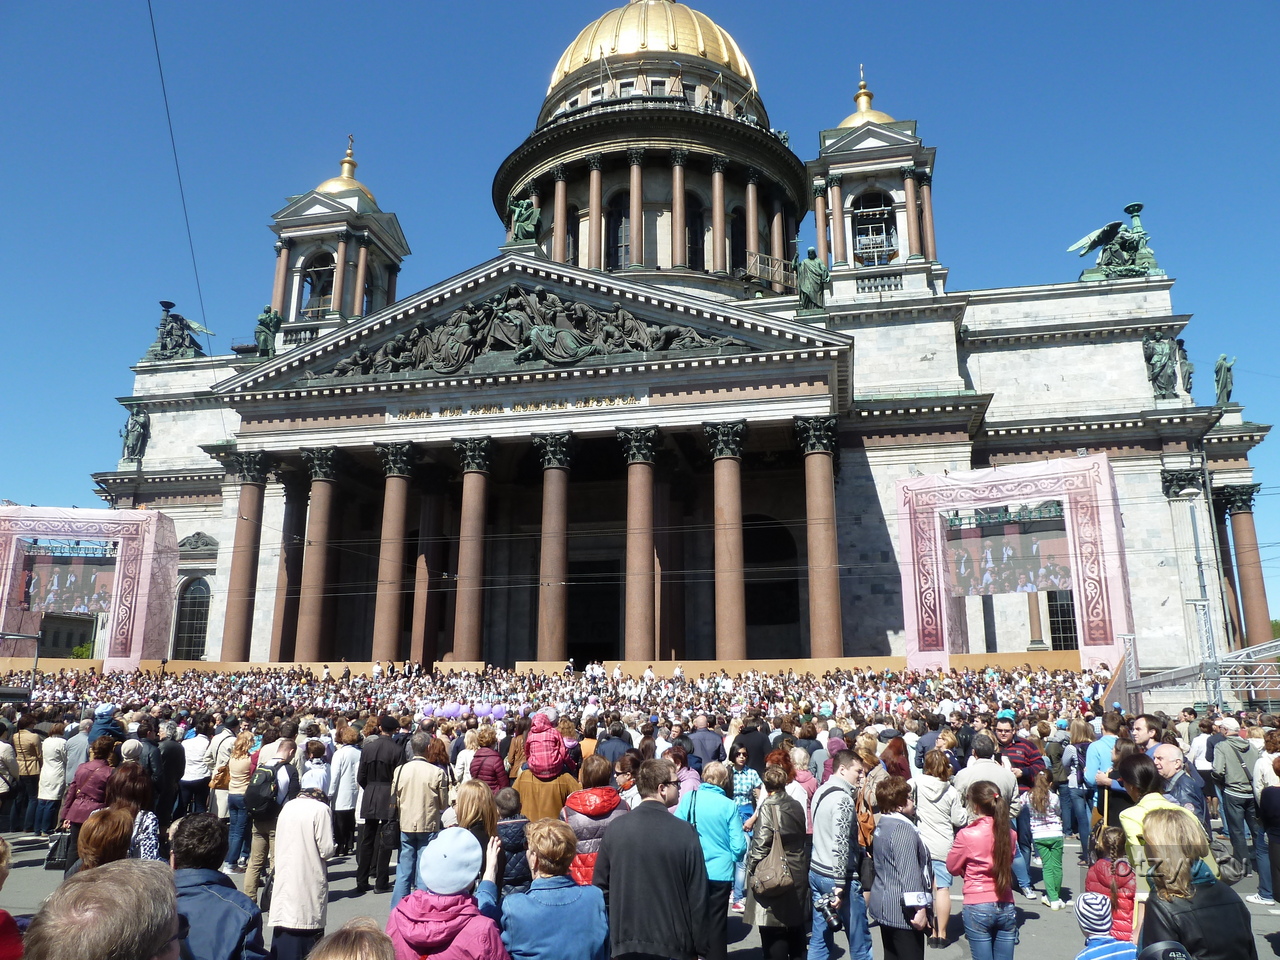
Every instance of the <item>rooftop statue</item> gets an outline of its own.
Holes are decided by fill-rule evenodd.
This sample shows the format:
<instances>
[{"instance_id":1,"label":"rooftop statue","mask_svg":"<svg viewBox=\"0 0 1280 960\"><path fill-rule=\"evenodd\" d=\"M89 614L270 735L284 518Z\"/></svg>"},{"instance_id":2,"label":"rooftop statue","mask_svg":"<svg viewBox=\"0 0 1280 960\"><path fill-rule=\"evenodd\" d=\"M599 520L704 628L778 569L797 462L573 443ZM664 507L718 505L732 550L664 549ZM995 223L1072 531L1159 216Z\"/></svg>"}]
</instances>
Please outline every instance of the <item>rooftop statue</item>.
<instances>
[{"instance_id":1,"label":"rooftop statue","mask_svg":"<svg viewBox=\"0 0 1280 960\"><path fill-rule=\"evenodd\" d=\"M508 213L510 220L512 233L511 242L536 241L541 217L541 208L535 207L532 199L522 199L508 198Z\"/></svg>"},{"instance_id":2,"label":"rooftop statue","mask_svg":"<svg viewBox=\"0 0 1280 960\"><path fill-rule=\"evenodd\" d=\"M275 356L275 337L283 322L283 317L270 306L266 305L258 317L254 332L254 337L257 347L259 357L268 358Z\"/></svg>"},{"instance_id":3,"label":"rooftop statue","mask_svg":"<svg viewBox=\"0 0 1280 960\"><path fill-rule=\"evenodd\" d=\"M1234 380L1233 367L1237 358L1232 358L1229 362L1225 353L1220 355L1215 365L1216 406L1224 406L1230 403Z\"/></svg>"},{"instance_id":4,"label":"rooftop statue","mask_svg":"<svg viewBox=\"0 0 1280 960\"><path fill-rule=\"evenodd\" d=\"M1169 399L1177 396L1178 368L1177 370L1178 354L1176 344L1157 329L1146 335L1143 341L1143 350L1149 377L1156 399Z\"/></svg>"},{"instance_id":5,"label":"rooftop statue","mask_svg":"<svg viewBox=\"0 0 1280 960\"><path fill-rule=\"evenodd\" d=\"M168 300L160 302L163 312L158 328L157 339L148 349L142 360L157 361L203 357L206 355L195 338L196 334L215 335L202 325L171 311L175 304Z\"/></svg>"},{"instance_id":6,"label":"rooftop statue","mask_svg":"<svg viewBox=\"0 0 1280 960\"><path fill-rule=\"evenodd\" d=\"M796 282L799 295L799 310L823 310L825 302L825 287L830 278L829 269L824 261L818 258L816 250L813 246L808 248L806 259L802 259L797 256L793 264L796 274Z\"/></svg>"},{"instance_id":7,"label":"rooftop statue","mask_svg":"<svg viewBox=\"0 0 1280 960\"><path fill-rule=\"evenodd\" d=\"M1148 242L1149 234L1143 229L1139 215L1143 208L1142 203L1131 203L1123 209L1131 217L1131 225L1127 226L1121 221L1114 221L1088 235L1068 248L1068 252L1080 251L1078 255L1082 257L1095 250L1099 250L1094 268L1086 269L1079 277L1080 281L1101 280L1148 276L1164 276L1164 271L1159 268Z\"/></svg>"},{"instance_id":8,"label":"rooftop statue","mask_svg":"<svg viewBox=\"0 0 1280 960\"><path fill-rule=\"evenodd\" d=\"M129 407L130 415L124 428L121 432L123 439L122 459L135 461L139 461L143 459L147 442L149 438L149 416L140 404L134 404Z\"/></svg>"}]
</instances>

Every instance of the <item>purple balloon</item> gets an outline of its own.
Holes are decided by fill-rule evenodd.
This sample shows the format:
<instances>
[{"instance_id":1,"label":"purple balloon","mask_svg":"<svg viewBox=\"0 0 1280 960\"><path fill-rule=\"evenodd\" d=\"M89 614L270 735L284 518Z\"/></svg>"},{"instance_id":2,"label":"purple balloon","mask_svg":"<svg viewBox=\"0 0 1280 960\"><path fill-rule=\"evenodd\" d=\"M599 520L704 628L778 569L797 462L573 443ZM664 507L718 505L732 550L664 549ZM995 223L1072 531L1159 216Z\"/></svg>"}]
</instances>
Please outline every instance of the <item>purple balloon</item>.
<instances>
[{"instance_id":1,"label":"purple balloon","mask_svg":"<svg viewBox=\"0 0 1280 960\"><path fill-rule=\"evenodd\" d=\"M486 717L492 715L492 705L488 703L478 703L474 705L474 711L478 717Z\"/></svg>"},{"instance_id":2,"label":"purple balloon","mask_svg":"<svg viewBox=\"0 0 1280 960\"><path fill-rule=\"evenodd\" d=\"M447 718L455 718L459 716L461 712L461 705L455 702L450 701L445 703L441 711L441 715Z\"/></svg>"},{"instance_id":3,"label":"purple balloon","mask_svg":"<svg viewBox=\"0 0 1280 960\"><path fill-rule=\"evenodd\" d=\"M492 717L496 719L502 719L506 716L507 710L504 705L499 704L494 706L492 709Z\"/></svg>"}]
</instances>

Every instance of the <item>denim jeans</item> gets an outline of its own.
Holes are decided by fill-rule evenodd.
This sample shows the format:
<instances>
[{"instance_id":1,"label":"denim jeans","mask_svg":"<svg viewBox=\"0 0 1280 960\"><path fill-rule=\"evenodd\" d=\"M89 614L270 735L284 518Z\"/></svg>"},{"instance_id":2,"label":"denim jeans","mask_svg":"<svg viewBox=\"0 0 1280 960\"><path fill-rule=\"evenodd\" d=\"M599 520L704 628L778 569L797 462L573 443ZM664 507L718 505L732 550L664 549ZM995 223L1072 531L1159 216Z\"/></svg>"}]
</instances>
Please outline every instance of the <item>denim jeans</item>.
<instances>
[{"instance_id":1,"label":"denim jeans","mask_svg":"<svg viewBox=\"0 0 1280 960\"><path fill-rule=\"evenodd\" d=\"M1014 825L1017 835L1018 846L1025 860L1029 865L1032 855L1032 843L1030 799L1030 793L1023 793L1022 798L1022 804Z\"/></svg>"},{"instance_id":2,"label":"denim jeans","mask_svg":"<svg viewBox=\"0 0 1280 960\"><path fill-rule=\"evenodd\" d=\"M1016 906L1012 903L986 903L965 905L963 909L963 920L972 960L1013 960L1015 947L1018 942L1018 924Z\"/></svg>"},{"instance_id":3,"label":"denim jeans","mask_svg":"<svg viewBox=\"0 0 1280 960\"><path fill-rule=\"evenodd\" d=\"M872 943L861 885L855 875L846 885L809 871L809 884L812 897L815 903L829 894L835 886L842 886L841 903L837 911L848 938L850 960L873 960ZM808 960L828 960L834 948L834 932L829 929L821 913L815 908L813 912L812 929L808 950Z\"/></svg>"},{"instance_id":4,"label":"denim jeans","mask_svg":"<svg viewBox=\"0 0 1280 960\"><path fill-rule=\"evenodd\" d=\"M1090 839L1092 828L1092 789L1087 787L1068 787L1072 820L1072 828L1069 832L1073 833L1080 839L1081 843L1087 845ZM1066 832L1066 816L1064 811L1064 832Z\"/></svg>"},{"instance_id":5,"label":"denim jeans","mask_svg":"<svg viewBox=\"0 0 1280 960\"><path fill-rule=\"evenodd\" d=\"M1029 861L1024 857L1020 848L1015 848L1011 866L1015 881L1019 891L1027 890L1032 886L1028 868Z\"/></svg>"},{"instance_id":6,"label":"denim jeans","mask_svg":"<svg viewBox=\"0 0 1280 960\"><path fill-rule=\"evenodd\" d=\"M190 813L199 814L207 813L209 794L209 779L189 781L184 780L179 782L179 816Z\"/></svg>"},{"instance_id":7,"label":"denim jeans","mask_svg":"<svg viewBox=\"0 0 1280 960\"><path fill-rule=\"evenodd\" d=\"M733 879L732 902L742 901L745 896L746 871L745 854L735 862ZM739 825L744 824L752 815L754 811L750 805L737 807ZM751 835L747 832L748 843Z\"/></svg>"},{"instance_id":8,"label":"denim jeans","mask_svg":"<svg viewBox=\"0 0 1280 960\"><path fill-rule=\"evenodd\" d=\"M395 882L391 899L391 909L394 910L399 901L413 891L416 885L419 854L436 836L436 832L416 832L412 833L400 832L400 847Z\"/></svg>"},{"instance_id":9,"label":"denim jeans","mask_svg":"<svg viewBox=\"0 0 1280 960\"><path fill-rule=\"evenodd\" d=\"M247 848L250 838L248 834L248 814L244 801L244 794L228 794L229 824L229 846L225 864L230 867L235 866L241 858L247 858Z\"/></svg>"},{"instance_id":10,"label":"denim jeans","mask_svg":"<svg viewBox=\"0 0 1280 960\"><path fill-rule=\"evenodd\" d=\"M1274 892L1271 887L1269 847L1267 835L1262 831L1258 817L1256 803L1252 794L1246 797L1237 796L1225 792L1222 804L1223 821L1228 830L1235 855L1247 866L1252 862L1253 868L1258 872L1259 895L1272 900Z\"/></svg>"},{"instance_id":11,"label":"denim jeans","mask_svg":"<svg viewBox=\"0 0 1280 960\"><path fill-rule=\"evenodd\" d=\"M18 813L14 814L14 831L23 830L28 833L35 832L36 815L38 806L38 795L39 775L20 776L20 795L25 802L22 810L21 823L18 822Z\"/></svg>"},{"instance_id":12,"label":"denim jeans","mask_svg":"<svg viewBox=\"0 0 1280 960\"><path fill-rule=\"evenodd\" d=\"M57 827L56 820L60 805L60 800L38 800L36 819L36 832L42 834L52 833Z\"/></svg>"}]
</instances>

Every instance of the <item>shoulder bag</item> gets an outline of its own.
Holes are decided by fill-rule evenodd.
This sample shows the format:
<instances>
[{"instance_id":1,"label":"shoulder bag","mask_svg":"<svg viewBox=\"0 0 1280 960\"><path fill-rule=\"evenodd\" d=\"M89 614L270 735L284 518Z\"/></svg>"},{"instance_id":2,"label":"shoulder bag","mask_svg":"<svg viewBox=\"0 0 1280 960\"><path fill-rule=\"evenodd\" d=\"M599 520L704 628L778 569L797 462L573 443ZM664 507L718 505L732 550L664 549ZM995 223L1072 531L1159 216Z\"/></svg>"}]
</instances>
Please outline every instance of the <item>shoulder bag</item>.
<instances>
[{"instance_id":1,"label":"shoulder bag","mask_svg":"<svg viewBox=\"0 0 1280 960\"><path fill-rule=\"evenodd\" d=\"M774 829L770 851L757 865L750 879L750 890L757 896L775 896L792 890L796 884L787 862L781 837L780 824L780 812L775 804L774 809Z\"/></svg>"}]
</instances>

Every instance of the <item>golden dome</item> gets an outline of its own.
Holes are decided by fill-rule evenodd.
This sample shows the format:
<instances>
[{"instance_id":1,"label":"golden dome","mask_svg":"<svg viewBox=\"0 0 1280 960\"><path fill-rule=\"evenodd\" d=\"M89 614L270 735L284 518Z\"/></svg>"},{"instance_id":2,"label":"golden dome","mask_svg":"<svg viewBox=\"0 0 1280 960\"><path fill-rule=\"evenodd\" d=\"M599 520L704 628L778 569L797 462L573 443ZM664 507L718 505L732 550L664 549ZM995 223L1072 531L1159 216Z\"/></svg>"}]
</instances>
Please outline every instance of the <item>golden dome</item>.
<instances>
[{"instance_id":1,"label":"golden dome","mask_svg":"<svg viewBox=\"0 0 1280 960\"><path fill-rule=\"evenodd\" d=\"M862 80L859 85L859 91L855 96L858 108L855 112L844 119L838 126L842 128L853 128L869 122L882 123L894 123L894 118L881 111L873 109L871 105L874 95L868 88L866 81Z\"/></svg>"},{"instance_id":2,"label":"golden dome","mask_svg":"<svg viewBox=\"0 0 1280 960\"><path fill-rule=\"evenodd\" d=\"M708 17L684 4L665 0L630 0L626 4L605 14L584 28L562 55L552 75L551 88L571 73L590 63L614 56L644 54L673 54L698 57L722 65L729 71L743 78L755 89L756 83L751 66L732 37Z\"/></svg>"},{"instance_id":3,"label":"golden dome","mask_svg":"<svg viewBox=\"0 0 1280 960\"><path fill-rule=\"evenodd\" d=\"M356 190L363 192L372 204L376 206L376 202L370 190L359 181L354 178L354 171L358 165L353 158L353 137L349 136L349 144L345 156L341 162L341 172L339 176L328 179L315 188L315 192L331 195L336 195Z\"/></svg>"}]
</instances>

